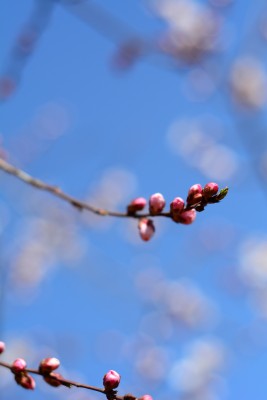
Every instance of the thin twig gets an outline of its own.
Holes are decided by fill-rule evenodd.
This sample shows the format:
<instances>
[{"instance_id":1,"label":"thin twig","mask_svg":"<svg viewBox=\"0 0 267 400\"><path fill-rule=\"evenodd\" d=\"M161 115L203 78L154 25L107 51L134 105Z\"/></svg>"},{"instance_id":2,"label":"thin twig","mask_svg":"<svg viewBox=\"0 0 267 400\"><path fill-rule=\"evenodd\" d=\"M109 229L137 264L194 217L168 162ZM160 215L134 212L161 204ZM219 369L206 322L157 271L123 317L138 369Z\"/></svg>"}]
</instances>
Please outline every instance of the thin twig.
<instances>
[{"instance_id":1,"label":"thin twig","mask_svg":"<svg viewBox=\"0 0 267 400\"><path fill-rule=\"evenodd\" d=\"M109 216L129 218L134 218L138 219L153 216L149 213L137 214L130 214L121 212L111 211L104 209L95 207L85 202L79 200L73 197L62 191L60 187L51 185L39 179L33 177L24 171L16 167L4 160L0 158L0 169L7 173L12 175L16 177L22 181L36 188L49 192L55 196L62 199L70 204L75 207L81 210L86 210L100 216ZM155 215L158 216L169 217L171 216L169 212L162 213Z\"/></svg>"},{"instance_id":2,"label":"thin twig","mask_svg":"<svg viewBox=\"0 0 267 400\"><path fill-rule=\"evenodd\" d=\"M96 387L94 386L88 385L73 381L65 379L65 378L52 375L50 376L55 380L59 382L64 386L70 388L74 386L78 388L82 388L99 392L108 396L111 394L113 394L112 398L115 400L123 400L125 396L120 396L115 393L117 392L112 391L113 393L107 391L103 388ZM34 369L27 368L23 370L23 371L27 373L39 375L45 377L46 375L38 370ZM5 362L0 361L0 366L4 367L12 371L12 365Z\"/></svg>"}]
</instances>

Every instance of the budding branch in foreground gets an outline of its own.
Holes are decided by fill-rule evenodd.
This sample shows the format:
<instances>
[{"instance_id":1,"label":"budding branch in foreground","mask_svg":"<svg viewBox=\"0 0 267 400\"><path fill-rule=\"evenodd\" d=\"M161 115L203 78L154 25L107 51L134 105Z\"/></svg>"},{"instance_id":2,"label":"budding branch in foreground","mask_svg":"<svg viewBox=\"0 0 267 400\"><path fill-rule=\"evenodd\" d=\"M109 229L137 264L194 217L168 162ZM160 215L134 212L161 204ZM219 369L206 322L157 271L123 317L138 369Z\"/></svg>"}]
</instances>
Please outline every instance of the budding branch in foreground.
<instances>
[{"instance_id":1,"label":"budding branch in foreground","mask_svg":"<svg viewBox=\"0 0 267 400\"><path fill-rule=\"evenodd\" d=\"M196 184L190 187L186 202L180 197L176 197L170 204L170 208L168 212L163 212L166 202L162 194L156 193L150 196L149 201L149 212L145 213L139 213L147 206L147 201L142 197L134 199L127 207L127 212L121 212L111 211L104 209L95 207L85 202L79 200L62 191L59 187L48 184L45 182L33 177L24 171L12 165L5 160L0 158L0 169L7 173L12 175L24 182L34 187L48 192L70 204L80 210L85 210L100 216L109 216L127 218L134 218L139 220L138 227L141 238L146 242L153 236L155 229L153 221L150 217L165 217L170 218L175 222L187 225L193 223L196 217L196 211L200 212L204 210L207 205L220 202L228 193L227 187L219 191L218 184L211 182L206 184L203 189L200 184Z\"/></svg>"},{"instance_id":2,"label":"budding branch in foreground","mask_svg":"<svg viewBox=\"0 0 267 400\"><path fill-rule=\"evenodd\" d=\"M138 398L130 394L122 396L117 395L117 391L115 390L119 385L121 376L115 371L111 370L106 373L103 378L103 384L104 388L97 387L76 382L65 379L58 373L53 372L60 366L60 361L56 358L52 357L50 358L46 358L41 361L38 369L30 369L28 368L25 360L21 358L17 358L12 364L0 361L0 366L9 369L14 375L15 380L17 384L26 389L33 390L35 389L35 381L31 374L41 375L46 383L54 387L65 386L69 388L73 387L73 386L99 392L105 395L108 400L153 400L150 395L143 395L142 397ZM4 352L5 348L5 343L0 341L0 354Z\"/></svg>"}]
</instances>

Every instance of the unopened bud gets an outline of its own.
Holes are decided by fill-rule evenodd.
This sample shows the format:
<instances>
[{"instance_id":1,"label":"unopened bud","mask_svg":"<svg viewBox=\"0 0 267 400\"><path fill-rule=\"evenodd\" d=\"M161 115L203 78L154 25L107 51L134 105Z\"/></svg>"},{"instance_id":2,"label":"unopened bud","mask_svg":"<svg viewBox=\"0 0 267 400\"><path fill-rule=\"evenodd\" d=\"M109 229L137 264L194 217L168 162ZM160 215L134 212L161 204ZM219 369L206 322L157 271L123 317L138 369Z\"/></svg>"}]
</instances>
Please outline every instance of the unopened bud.
<instances>
[{"instance_id":1,"label":"unopened bud","mask_svg":"<svg viewBox=\"0 0 267 400\"><path fill-rule=\"evenodd\" d=\"M60 363L60 361L56 358L47 358L42 360L39 366L39 372L42 373L49 373L53 371L59 367Z\"/></svg>"},{"instance_id":2,"label":"unopened bud","mask_svg":"<svg viewBox=\"0 0 267 400\"><path fill-rule=\"evenodd\" d=\"M1 341L0 342L0 354L2 354L5 350L5 343Z\"/></svg>"},{"instance_id":3,"label":"unopened bud","mask_svg":"<svg viewBox=\"0 0 267 400\"><path fill-rule=\"evenodd\" d=\"M177 197L171 202L170 207L170 209L172 214L180 214L184 208L184 201L181 197Z\"/></svg>"},{"instance_id":4,"label":"unopened bud","mask_svg":"<svg viewBox=\"0 0 267 400\"><path fill-rule=\"evenodd\" d=\"M106 390L111 390L117 388L120 382L120 376L116 371L112 370L110 370L104 375L103 380L103 384Z\"/></svg>"},{"instance_id":5,"label":"unopened bud","mask_svg":"<svg viewBox=\"0 0 267 400\"><path fill-rule=\"evenodd\" d=\"M145 207L147 202L145 198L141 197L140 197L130 201L132 202L128 205L127 210L128 214L134 214L135 212L143 210Z\"/></svg>"},{"instance_id":6,"label":"unopened bud","mask_svg":"<svg viewBox=\"0 0 267 400\"><path fill-rule=\"evenodd\" d=\"M217 194L217 193L219 189L219 187L217 183L209 182L211 183L206 184L203 190L203 192L204 196L208 198L216 194Z\"/></svg>"},{"instance_id":7,"label":"unopened bud","mask_svg":"<svg viewBox=\"0 0 267 400\"><path fill-rule=\"evenodd\" d=\"M164 208L166 203L164 198L162 194L160 193L156 193L152 195L151 194L149 201L149 208L150 214L155 215L161 213L161 212Z\"/></svg>"},{"instance_id":8,"label":"unopened bud","mask_svg":"<svg viewBox=\"0 0 267 400\"><path fill-rule=\"evenodd\" d=\"M18 384L23 387L23 388L32 390L35 389L36 383L35 385L35 380L29 375L25 373L20 373L15 375L15 380L17 383Z\"/></svg>"},{"instance_id":9,"label":"unopened bud","mask_svg":"<svg viewBox=\"0 0 267 400\"><path fill-rule=\"evenodd\" d=\"M62 379L62 375L58 373L53 373L53 372L48 375L46 375L43 377L45 381L45 382L54 387L58 387L62 384L61 383L58 379Z\"/></svg>"},{"instance_id":10,"label":"unopened bud","mask_svg":"<svg viewBox=\"0 0 267 400\"><path fill-rule=\"evenodd\" d=\"M24 371L27 365L26 366L26 361L24 359L20 358L17 359L12 363L11 370L14 374L16 374L20 372Z\"/></svg>"},{"instance_id":11,"label":"unopened bud","mask_svg":"<svg viewBox=\"0 0 267 400\"><path fill-rule=\"evenodd\" d=\"M187 203L191 205L199 203L201 200L203 195L202 194L202 187L200 184L196 184L192 186L191 186L188 192Z\"/></svg>"},{"instance_id":12,"label":"unopened bud","mask_svg":"<svg viewBox=\"0 0 267 400\"><path fill-rule=\"evenodd\" d=\"M191 210L186 210L181 213L179 217L179 222L187 225L193 223L196 217L196 210L194 209L189 209Z\"/></svg>"},{"instance_id":13,"label":"unopened bud","mask_svg":"<svg viewBox=\"0 0 267 400\"><path fill-rule=\"evenodd\" d=\"M151 396L147 394L145 395L144 395L137 400L153 400L152 396Z\"/></svg>"},{"instance_id":14,"label":"unopened bud","mask_svg":"<svg viewBox=\"0 0 267 400\"><path fill-rule=\"evenodd\" d=\"M141 238L145 241L149 241L153 235L155 231L155 229L153 221L151 219L143 218L139 220L138 225L139 233Z\"/></svg>"}]
</instances>

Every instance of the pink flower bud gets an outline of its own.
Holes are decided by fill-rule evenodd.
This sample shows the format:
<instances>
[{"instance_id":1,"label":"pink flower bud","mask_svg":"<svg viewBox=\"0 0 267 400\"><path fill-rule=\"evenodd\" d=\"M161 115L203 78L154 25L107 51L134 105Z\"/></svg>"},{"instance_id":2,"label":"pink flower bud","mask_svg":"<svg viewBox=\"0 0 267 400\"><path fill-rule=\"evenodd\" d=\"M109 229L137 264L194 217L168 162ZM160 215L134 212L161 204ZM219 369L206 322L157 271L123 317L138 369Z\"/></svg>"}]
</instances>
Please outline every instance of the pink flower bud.
<instances>
[{"instance_id":1,"label":"pink flower bud","mask_svg":"<svg viewBox=\"0 0 267 400\"><path fill-rule=\"evenodd\" d=\"M5 343L1 341L0 342L0 354L2 354L5 350Z\"/></svg>"},{"instance_id":2,"label":"pink flower bud","mask_svg":"<svg viewBox=\"0 0 267 400\"><path fill-rule=\"evenodd\" d=\"M204 196L208 198L216 194L217 194L217 193L219 189L219 187L217 183L209 182L211 183L207 183L204 188L203 191Z\"/></svg>"},{"instance_id":3,"label":"pink flower bud","mask_svg":"<svg viewBox=\"0 0 267 400\"><path fill-rule=\"evenodd\" d=\"M15 375L15 380L17 383L18 384L24 388L27 389L33 390L35 387L36 386L35 381L31 376L25 373L20 373Z\"/></svg>"},{"instance_id":4,"label":"pink flower bud","mask_svg":"<svg viewBox=\"0 0 267 400\"><path fill-rule=\"evenodd\" d=\"M120 382L120 376L116 371L112 370L110 370L104 375L103 380L103 384L106 390L111 390L117 388Z\"/></svg>"},{"instance_id":5,"label":"pink flower bud","mask_svg":"<svg viewBox=\"0 0 267 400\"><path fill-rule=\"evenodd\" d=\"M202 194L202 187L200 184L196 184L192 186L191 186L188 192L187 203L191 205L199 203L201 200L203 195Z\"/></svg>"},{"instance_id":6,"label":"pink flower bud","mask_svg":"<svg viewBox=\"0 0 267 400\"><path fill-rule=\"evenodd\" d=\"M58 368L60 364L60 361L56 358L47 358L42 360L39 366L39 372L42 373L49 373Z\"/></svg>"},{"instance_id":7,"label":"pink flower bud","mask_svg":"<svg viewBox=\"0 0 267 400\"><path fill-rule=\"evenodd\" d=\"M20 372L24 371L27 365L26 366L26 361L24 359L20 358L17 359L12 363L11 370L14 374L20 373Z\"/></svg>"},{"instance_id":8,"label":"pink flower bud","mask_svg":"<svg viewBox=\"0 0 267 400\"><path fill-rule=\"evenodd\" d=\"M139 233L143 241L149 241L153 235L155 231L155 229L153 221L151 219L143 218L139 220L138 225Z\"/></svg>"},{"instance_id":9,"label":"pink flower bud","mask_svg":"<svg viewBox=\"0 0 267 400\"><path fill-rule=\"evenodd\" d=\"M202 186L199 184L194 184L194 185L190 187L188 194L189 196L194 195L198 193L202 193Z\"/></svg>"},{"instance_id":10,"label":"pink flower bud","mask_svg":"<svg viewBox=\"0 0 267 400\"><path fill-rule=\"evenodd\" d=\"M156 194L151 195L149 201L149 210L152 215L155 215L161 213L161 212L164 208L166 203L164 198L162 194L158 193L154 193Z\"/></svg>"},{"instance_id":11,"label":"pink flower bud","mask_svg":"<svg viewBox=\"0 0 267 400\"><path fill-rule=\"evenodd\" d=\"M58 379L62 379L63 378L61 374L52 372L48 375L46 375L43 377L45 381L45 382L54 387L58 387L62 384L61 383Z\"/></svg>"},{"instance_id":12,"label":"pink flower bud","mask_svg":"<svg viewBox=\"0 0 267 400\"><path fill-rule=\"evenodd\" d=\"M184 208L184 201L181 197L177 197L171 202L170 207L170 209L172 214L180 214Z\"/></svg>"},{"instance_id":13,"label":"pink flower bud","mask_svg":"<svg viewBox=\"0 0 267 400\"><path fill-rule=\"evenodd\" d=\"M194 209L189 209L191 210L186 210L181 213L179 217L179 222L187 225L193 223L196 217L196 210Z\"/></svg>"},{"instance_id":14,"label":"pink flower bud","mask_svg":"<svg viewBox=\"0 0 267 400\"><path fill-rule=\"evenodd\" d=\"M132 202L128 205L127 210L128 214L134 214L135 212L143 210L146 205L147 202L145 198L141 197L140 197L130 201Z\"/></svg>"},{"instance_id":15,"label":"pink flower bud","mask_svg":"<svg viewBox=\"0 0 267 400\"><path fill-rule=\"evenodd\" d=\"M137 400L153 400L152 396L148 395L144 395Z\"/></svg>"}]
</instances>

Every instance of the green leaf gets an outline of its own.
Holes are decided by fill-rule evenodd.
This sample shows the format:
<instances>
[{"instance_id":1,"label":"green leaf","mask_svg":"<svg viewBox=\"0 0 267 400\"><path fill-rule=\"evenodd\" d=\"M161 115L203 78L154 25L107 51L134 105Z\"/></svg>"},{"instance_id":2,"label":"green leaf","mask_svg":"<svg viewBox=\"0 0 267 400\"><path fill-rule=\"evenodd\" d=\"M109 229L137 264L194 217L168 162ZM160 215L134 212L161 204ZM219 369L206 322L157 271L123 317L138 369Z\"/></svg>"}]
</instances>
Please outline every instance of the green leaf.
<instances>
[{"instance_id":1,"label":"green leaf","mask_svg":"<svg viewBox=\"0 0 267 400\"><path fill-rule=\"evenodd\" d=\"M225 198L228 193L228 189L229 191L228 187L224 187L226 188L221 189L218 195L216 196L218 201L220 201Z\"/></svg>"}]
</instances>

